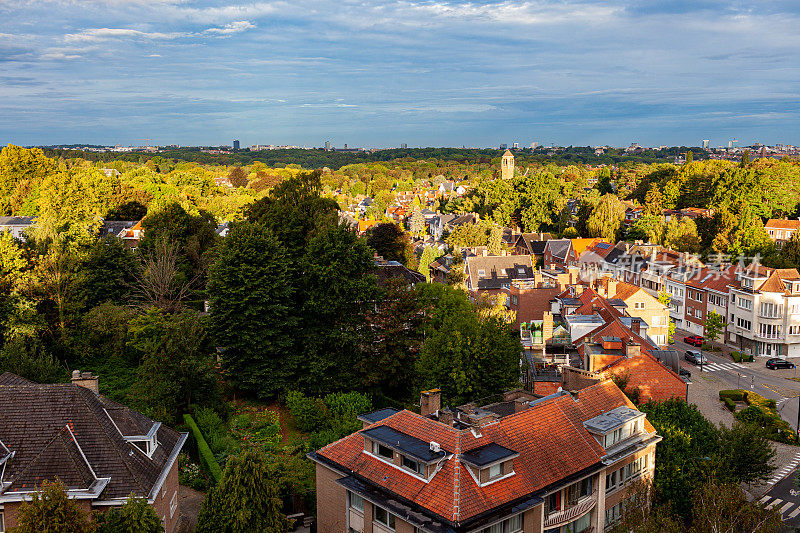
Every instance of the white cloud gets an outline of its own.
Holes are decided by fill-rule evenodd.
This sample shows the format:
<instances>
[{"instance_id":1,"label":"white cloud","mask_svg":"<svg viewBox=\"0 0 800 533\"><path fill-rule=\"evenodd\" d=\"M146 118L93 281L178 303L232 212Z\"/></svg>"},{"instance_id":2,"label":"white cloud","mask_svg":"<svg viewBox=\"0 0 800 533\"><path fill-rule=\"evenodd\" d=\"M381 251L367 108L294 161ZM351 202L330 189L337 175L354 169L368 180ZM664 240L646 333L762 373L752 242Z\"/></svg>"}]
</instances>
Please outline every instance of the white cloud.
<instances>
[{"instance_id":1,"label":"white cloud","mask_svg":"<svg viewBox=\"0 0 800 533\"><path fill-rule=\"evenodd\" d=\"M225 36L245 31L257 27L247 20L241 20L239 21L235 21L227 24L221 28L211 28L207 29L202 33L207 34L213 34Z\"/></svg>"},{"instance_id":2,"label":"white cloud","mask_svg":"<svg viewBox=\"0 0 800 533\"><path fill-rule=\"evenodd\" d=\"M121 38L137 38L153 40L168 40L187 35L184 33L174 33L144 32L132 29L116 28L94 28L92 29L87 29L75 34L66 34L64 38L65 42L95 42Z\"/></svg>"}]
</instances>

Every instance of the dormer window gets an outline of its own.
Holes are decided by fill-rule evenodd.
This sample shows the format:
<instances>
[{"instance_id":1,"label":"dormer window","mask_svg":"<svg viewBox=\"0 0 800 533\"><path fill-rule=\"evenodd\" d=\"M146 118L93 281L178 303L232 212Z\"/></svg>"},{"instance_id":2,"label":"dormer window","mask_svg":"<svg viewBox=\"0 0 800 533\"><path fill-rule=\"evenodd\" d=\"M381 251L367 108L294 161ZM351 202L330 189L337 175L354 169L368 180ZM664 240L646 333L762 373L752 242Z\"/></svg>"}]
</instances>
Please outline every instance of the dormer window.
<instances>
[{"instance_id":1,"label":"dormer window","mask_svg":"<svg viewBox=\"0 0 800 533\"><path fill-rule=\"evenodd\" d=\"M424 441L396 430L386 425L368 427L360 432L365 438L364 448L365 452L403 472L425 479L435 474L437 464L448 455L437 443Z\"/></svg>"},{"instance_id":2,"label":"dormer window","mask_svg":"<svg viewBox=\"0 0 800 533\"><path fill-rule=\"evenodd\" d=\"M394 453L392 449L377 442L374 443L373 453L378 456L391 460L394 458Z\"/></svg>"},{"instance_id":3,"label":"dormer window","mask_svg":"<svg viewBox=\"0 0 800 533\"><path fill-rule=\"evenodd\" d=\"M596 439L604 448L608 449L617 445L642 432L643 428L644 413L626 406L620 406L584 422L584 426L593 434Z\"/></svg>"},{"instance_id":4,"label":"dormer window","mask_svg":"<svg viewBox=\"0 0 800 533\"><path fill-rule=\"evenodd\" d=\"M461 455L460 460L467 465L468 469L479 485L485 485L514 474L513 462L514 458L518 457L518 453L496 443L491 443L466 452Z\"/></svg>"},{"instance_id":5,"label":"dormer window","mask_svg":"<svg viewBox=\"0 0 800 533\"><path fill-rule=\"evenodd\" d=\"M486 275L486 271L484 270L478 270L478 276L481 277L485 277Z\"/></svg>"},{"instance_id":6,"label":"dormer window","mask_svg":"<svg viewBox=\"0 0 800 533\"><path fill-rule=\"evenodd\" d=\"M403 467L412 471L417 474L423 474L424 469L420 463L409 458L405 456L402 456L402 465Z\"/></svg>"}]
</instances>

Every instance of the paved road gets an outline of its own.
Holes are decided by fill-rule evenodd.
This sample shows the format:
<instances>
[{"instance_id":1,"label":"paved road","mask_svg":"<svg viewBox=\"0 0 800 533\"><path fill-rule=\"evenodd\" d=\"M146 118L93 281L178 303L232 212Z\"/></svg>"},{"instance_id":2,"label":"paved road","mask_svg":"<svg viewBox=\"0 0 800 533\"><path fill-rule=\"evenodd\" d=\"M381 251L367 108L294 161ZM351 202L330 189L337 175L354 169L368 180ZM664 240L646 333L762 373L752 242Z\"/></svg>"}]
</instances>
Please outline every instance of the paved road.
<instances>
[{"instance_id":1,"label":"paved road","mask_svg":"<svg viewBox=\"0 0 800 533\"><path fill-rule=\"evenodd\" d=\"M794 470L788 476L777 482L759 501L770 508L776 508L780 511L785 527L782 531L793 531L800 526L800 488L794 483L798 471ZM787 464L787 467L795 468L800 461L800 456L796 457L793 466Z\"/></svg>"},{"instance_id":2,"label":"paved road","mask_svg":"<svg viewBox=\"0 0 800 533\"><path fill-rule=\"evenodd\" d=\"M776 400L778 413L792 427L796 429L798 424L798 406L800 402L800 382L792 381L787 377L799 377L797 368L793 371L781 370L770 370L765 367L766 358L757 358L755 362L749 363L734 363L730 358L704 351L709 363L703 366L702 371L712 373L717 377L729 384L731 389L739 388L747 390L752 390L767 398ZM698 350L682 342L683 336L676 332L673 348L678 350L682 366L690 371L693 376L701 372L701 368L682 359L686 349Z\"/></svg>"}]
</instances>

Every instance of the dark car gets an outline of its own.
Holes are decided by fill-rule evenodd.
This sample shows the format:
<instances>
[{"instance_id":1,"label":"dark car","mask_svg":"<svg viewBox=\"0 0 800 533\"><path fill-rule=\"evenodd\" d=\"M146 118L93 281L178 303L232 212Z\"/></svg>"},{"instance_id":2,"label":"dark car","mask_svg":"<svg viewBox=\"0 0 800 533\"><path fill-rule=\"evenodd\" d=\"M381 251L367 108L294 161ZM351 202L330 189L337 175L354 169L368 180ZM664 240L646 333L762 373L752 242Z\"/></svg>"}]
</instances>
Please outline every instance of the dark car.
<instances>
[{"instance_id":1,"label":"dark car","mask_svg":"<svg viewBox=\"0 0 800 533\"><path fill-rule=\"evenodd\" d=\"M698 347L702 346L705 342L704 337L697 335L691 335L693 336L688 336L683 339L685 343L694 346Z\"/></svg>"},{"instance_id":2,"label":"dark car","mask_svg":"<svg viewBox=\"0 0 800 533\"><path fill-rule=\"evenodd\" d=\"M692 350L687 350L684 355L684 359L696 365L704 364L708 364L708 361L705 355L698 351Z\"/></svg>"},{"instance_id":3,"label":"dark car","mask_svg":"<svg viewBox=\"0 0 800 533\"><path fill-rule=\"evenodd\" d=\"M771 358L766 363L766 368L771 369L786 368L793 369L795 368L795 364L783 359L777 358Z\"/></svg>"}]
</instances>

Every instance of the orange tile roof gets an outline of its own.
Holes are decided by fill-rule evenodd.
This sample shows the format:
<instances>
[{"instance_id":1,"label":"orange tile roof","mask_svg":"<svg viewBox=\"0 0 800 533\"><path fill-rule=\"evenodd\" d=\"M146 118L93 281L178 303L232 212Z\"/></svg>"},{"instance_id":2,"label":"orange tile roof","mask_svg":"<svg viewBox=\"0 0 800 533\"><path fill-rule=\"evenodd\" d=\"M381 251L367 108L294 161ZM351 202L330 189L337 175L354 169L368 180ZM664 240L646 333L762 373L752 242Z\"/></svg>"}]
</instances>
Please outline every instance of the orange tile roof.
<instances>
[{"instance_id":1,"label":"orange tile roof","mask_svg":"<svg viewBox=\"0 0 800 533\"><path fill-rule=\"evenodd\" d=\"M798 273L797 269L777 269L772 272L767 280L759 288L759 292L776 292L781 293L786 292L787 288L785 284L782 280L784 279L789 280L795 280L800 279L800 273Z\"/></svg>"},{"instance_id":2,"label":"orange tile roof","mask_svg":"<svg viewBox=\"0 0 800 533\"><path fill-rule=\"evenodd\" d=\"M460 523L499 506L515 501L601 462L606 452L584 427L583 422L611 409L621 406L635 407L611 380L606 380L579 391L574 398L568 393L545 401L482 427L478 438L469 430L460 430L408 411L401 411L372 426L385 425L426 442L435 441L449 454L440 469L427 482L387 464L364 451L364 436L360 433L354 433L317 451L318 460L332 463L339 469L351 472L453 523ZM459 454L493 442L520 453L514 461L514 474L488 485L479 486L459 458ZM652 426L646 423L648 431L653 432Z\"/></svg>"},{"instance_id":3,"label":"orange tile roof","mask_svg":"<svg viewBox=\"0 0 800 533\"><path fill-rule=\"evenodd\" d=\"M765 225L765 229L789 229L796 230L800 229L800 220L776 219L769 219Z\"/></svg>"},{"instance_id":4,"label":"orange tile roof","mask_svg":"<svg viewBox=\"0 0 800 533\"><path fill-rule=\"evenodd\" d=\"M571 239L573 249L576 255L579 255L589 247L601 241L601 239L595 238L577 238L575 239Z\"/></svg>"},{"instance_id":5,"label":"orange tile roof","mask_svg":"<svg viewBox=\"0 0 800 533\"><path fill-rule=\"evenodd\" d=\"M624 301L628 299L637 293L643 290L639 287L625 282L618 282L616 286L616 294L610 297L620 299Z\"/></svg>"},{"instance_id":6,"label":"orange tile roof","mask_svg":"<svg viewBox=\"0 0 800 533\"><path fill-rule=\"evenodd\" d=\"M628 358L621 358L617 361L608 365L600 371L606 375L629 376L628 389L639 389L641 401L662 401L675 397L686 400L686 383L673 371L662 364L649 353L643 351L640 355Z\"/></svg>"}]
</instances>

